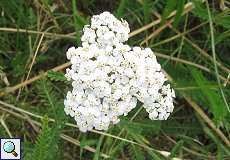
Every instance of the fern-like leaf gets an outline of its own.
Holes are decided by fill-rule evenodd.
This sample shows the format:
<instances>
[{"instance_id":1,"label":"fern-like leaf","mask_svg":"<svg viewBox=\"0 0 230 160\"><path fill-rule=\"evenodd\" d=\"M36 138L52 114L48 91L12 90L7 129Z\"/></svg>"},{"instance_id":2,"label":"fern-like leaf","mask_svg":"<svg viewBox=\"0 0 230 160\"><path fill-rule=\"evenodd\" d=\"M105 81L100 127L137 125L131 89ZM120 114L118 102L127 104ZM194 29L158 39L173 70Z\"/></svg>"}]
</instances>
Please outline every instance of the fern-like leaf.
<instances>
[{"instance_id":1,"label":"fern-like leaf","mask_svg":"<svg viewBox=\"0 0 230 160\"><path fill-rule=\"evenodd\" d=\"M59 136L63 127L64 127L64 122L65 122L63 109L62 102L57 99L59 99L57 94L56 93L53 89L51 83L45 79L41 79L43 80L39 81L38 86L39 93L44 100L46 101L47 107L51 108L52 114L54 117L55 121L56 122L51 125L48 124L48 118L46 115L43 121L41 133L39 135L36 142L34 150L31 156L33 160L56 160L58 156L58 151L60 147L59 142Z\"/></svg>"},{"instance_id":2,"label":"fern-like leaf","mask_svg":"<svg viewBox=\"0 0 230 160\"><path fill-rule=\"evenodd\" d=\"M47 76L53 81L60 81L65 83L69 83L68 82L66 78L62 72L48 71L48 75Z\"/></svg>"}]
</instances>

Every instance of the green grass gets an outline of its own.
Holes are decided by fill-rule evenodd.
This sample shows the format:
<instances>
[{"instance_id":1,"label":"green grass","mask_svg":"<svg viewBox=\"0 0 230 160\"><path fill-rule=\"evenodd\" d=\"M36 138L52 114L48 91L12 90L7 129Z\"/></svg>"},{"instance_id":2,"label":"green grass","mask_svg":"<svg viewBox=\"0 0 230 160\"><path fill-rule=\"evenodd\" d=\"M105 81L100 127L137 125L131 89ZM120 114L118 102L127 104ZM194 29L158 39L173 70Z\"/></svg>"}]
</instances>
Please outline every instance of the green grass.
<instances>
[{"instance_id":1,"label":"green grass","mask_svg":"<svg viewBox=\"0 0 230 160\"><path fill-rule=\"evenodd\" d=\"M58 0L54 1L50 0L32 1L22 0L18 1L12 0L6 0L0 2L0 107L0 137L24 137L24 147L23 151L24 159L54 160L63 159L69 160L76 159L86 160L91 159L135 159L140 160L149 159L171 159L175 158L184 159L208 160L215 159L221 160L230 158L230 113L229 109L230 99L230 69L230 5L228 1L209 1L193 0L189 1L129 0L112 1L100 0L74 0L70 1ZM142 47L151 47L155 52L162 67L171 78L171 83L176 92L175 108L168 121L150 121L145 111L141 108L135 109L117 125L113 126L106 132L94 131L82 134L77 128L74 120L65 115L63 110L64 106L63 102L65 95L72 85L64 78L64 68L68 66L65 53L70 46L79 46L83 26L88 23L91 16L105 10L111 11L118 17L126 19L129 23L132 32L152 22L156 22L160 16L162 20L150 28L146 29L130 38L127 44L134 45L139 45L155 32L155 37L142 44ZM26 79L32 63L32 68L27 82ZM171 18L167 17L175 10L177 11ZM220 7L220 3L224 3L226 8ZM38 44L43 34L44 36L40 45ZM173 17L171 24L166 23ZM34 55L38 47L36 58ZM159 31L160 27L165 28Z\"/></svg>"}]
</instances>

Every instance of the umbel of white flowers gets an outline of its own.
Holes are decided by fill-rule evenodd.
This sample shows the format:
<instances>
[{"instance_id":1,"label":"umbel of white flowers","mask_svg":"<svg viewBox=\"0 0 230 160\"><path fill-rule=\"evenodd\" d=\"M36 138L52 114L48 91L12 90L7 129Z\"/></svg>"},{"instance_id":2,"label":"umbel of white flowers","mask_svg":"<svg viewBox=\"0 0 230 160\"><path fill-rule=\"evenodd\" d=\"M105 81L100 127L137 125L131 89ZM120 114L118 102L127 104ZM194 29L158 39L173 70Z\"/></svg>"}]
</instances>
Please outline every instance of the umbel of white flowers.
<instances>
[{"instance_id":1,"label":"umbel of white flowers","mask_svg":"<svg viewBox=\"0 0 230 160\"><path fill-rule=\"evenodd\" d=\"M69 115L75 119L80 130L80 131L85 132L94 128L98 130L107 130L110 124L110 123L115 124L119 122L119 116L123 115L126 116L130 111L136 107L138 101L142 102L144 107L149 114L149 118L153 120L166 120L173 110L173 99L175 96L174 90L170 88L170 84L165 84L166 79L165 75L161 72L161 65L157 62L156 57L150 48L131 47L122 43L128 40L128 35L130 31L128 23L123 20L118 20L115 16L108 12L104 12L98 15L94 15L91 19L91 25L86 25L83 30L83 34L81 38L82 46L77 48L73 47L69 48L67 52L67 57L71 62L72 66L66 70L66 77L70 82L71 80L73 89L67 93L66 99L64 101L65 108L64 109L66 114Z\"/></svg>"}]
</instances>

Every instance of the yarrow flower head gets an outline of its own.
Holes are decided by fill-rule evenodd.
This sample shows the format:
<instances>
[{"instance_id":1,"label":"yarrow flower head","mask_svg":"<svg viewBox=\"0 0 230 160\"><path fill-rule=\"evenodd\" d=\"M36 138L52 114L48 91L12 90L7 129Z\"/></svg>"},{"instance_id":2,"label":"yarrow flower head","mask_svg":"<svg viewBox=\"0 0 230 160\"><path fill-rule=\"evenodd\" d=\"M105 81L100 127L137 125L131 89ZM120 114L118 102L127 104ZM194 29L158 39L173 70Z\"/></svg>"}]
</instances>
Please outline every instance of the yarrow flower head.
<instances>
[{"instance_id":1,"label":"yarrow flower head","mask_svg":"<svg viewBox=\"0 0 230 160\"><path fill-rule=\"evenodd\" d=\"M175 96L174 90L170 88L170 85L165 83L167 79L161 71L161 66L157 61L156 57L150 48L131 47L123 43L128 40L128 35L130 31L128 23L124 20L118 20L115 16L108 12L104 12L99 15L94 15L91 19L91 25L86 25L83 30L83 34L81 38L82 46L77 48L73 47L69 48L66 54L72 65L71 68L68 68L65 75L68 80L72 82L73 89L67 93L66 99L64 101L65 108L64 109L66 114L74 118L79 128L83 133L94 128L98 130L107 130L110 124L115 124L119 122L119 116L126 116L130 111L136 107L138 101L142 102L144 107L149 114L149 118L153 120L166 120L173 110L173 99Z\"/></svg>"}]
</instances>

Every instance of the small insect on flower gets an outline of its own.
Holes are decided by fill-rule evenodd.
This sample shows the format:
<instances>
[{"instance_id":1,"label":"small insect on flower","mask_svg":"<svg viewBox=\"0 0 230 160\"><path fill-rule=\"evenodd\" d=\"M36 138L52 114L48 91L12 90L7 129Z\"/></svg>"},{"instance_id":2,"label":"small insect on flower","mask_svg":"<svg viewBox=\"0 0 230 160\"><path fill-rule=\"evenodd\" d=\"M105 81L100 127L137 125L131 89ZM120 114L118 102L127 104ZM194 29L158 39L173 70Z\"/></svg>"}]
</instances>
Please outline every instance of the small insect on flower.
<instances>
[{"instance_id":1,"label":"small insect on flower","mask_svg":"<svg viewBox=\"0 0 230 160\"><path fill-rule=\"evenodd\" d=\"M108 130L110 123L115 124L119 122L119 116L125 116L133 109L137 106L137 101L142 102L144 107L149 114L149 118L153 120L166 120L173 110L173 99L175 96L174 90L170 88L170 85L165 83L167 79L161 71L161 67L157 60L155 55L150 48L131 47L123 43L128 40L128 36L130 31L128 23L124 20L118 20L115 16L108 12L104 12L98 15L94 15L91 19L91 25L86 25L83 30L83 34L81 38L82 46L77 48L73 47L69 48L66 54L67 58L71 62L72 66L66 70L66 78L72 82L73 89L67 93L66 99L64 101L65 108L64 110L67 115L69 115L75 119L80 131L85 132L94 128L98 130Z\"/></svg>"}]
</instances>

